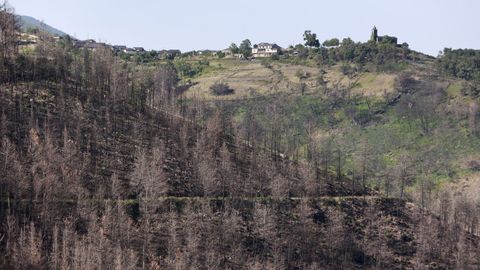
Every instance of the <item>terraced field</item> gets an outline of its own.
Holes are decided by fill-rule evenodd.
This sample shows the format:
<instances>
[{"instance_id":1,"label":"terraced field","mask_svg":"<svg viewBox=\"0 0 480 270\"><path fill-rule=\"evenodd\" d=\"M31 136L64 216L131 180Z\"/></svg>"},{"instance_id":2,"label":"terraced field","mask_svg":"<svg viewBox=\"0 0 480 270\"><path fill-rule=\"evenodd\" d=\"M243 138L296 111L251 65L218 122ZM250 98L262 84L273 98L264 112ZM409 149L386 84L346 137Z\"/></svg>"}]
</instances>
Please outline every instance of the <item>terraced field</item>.
<instances>
[{"instance_id":1,"label":"terraced field","mask_svg":"<svg viewBox=\"0 0 480 270\"><path fill-rule=\"evenodd\" d=\"M306 66L279 62L269 63L264 63L260 60L254 60L250 61L234 59L219 59L210 62L211 70L203 73L198 77L192 80L196 85L191 88L187 93L187 97L198 97L208 100L235 100L282 93L301 94L300 86L303 82L306 88L304 93L309 94L320 92L321 88L318 82L319 77L323 71L323 78L327 83L327 87L331 89L350 89L352 94L359 95L363 95L380 98L386 94L394 91L394 83L396 75L384 73L363 73L350 77L346 76L342 74L338 65L327 68L322 70L316 67ZM209 88L214 84L219 82L226 83L236 91L233 95L218 97L211 94ZM302 79L297 74L303 74Z\"/></svg>"}]
</instances>

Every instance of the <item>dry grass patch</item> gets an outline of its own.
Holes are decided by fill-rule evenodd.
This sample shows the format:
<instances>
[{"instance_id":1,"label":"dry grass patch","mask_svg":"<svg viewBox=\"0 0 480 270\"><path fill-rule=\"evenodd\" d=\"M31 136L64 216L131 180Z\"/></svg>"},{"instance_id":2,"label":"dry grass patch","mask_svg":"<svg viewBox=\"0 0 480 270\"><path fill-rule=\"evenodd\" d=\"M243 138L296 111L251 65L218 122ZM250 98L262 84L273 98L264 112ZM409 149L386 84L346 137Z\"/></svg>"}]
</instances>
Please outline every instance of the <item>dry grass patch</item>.
<instances>
[{"instance_id":1,"label":"dry grass patch","mask_svg":"<svg viewBox=\"0 0 480 270\"><path fill-rule=\"evenodd\" d=\"M396 76L391 74L381 73L365 73L360 76L356 82L355 86L352 89L352 93L357 94L362 94L367 96L376 97L383 97L387 93L393 92L395 89L394 85Z\"/></svg>"},{"instance_id":2,"label":"dry grass patch","mask_svg":"<svg viewBox=\"0 0 480 270\"><path fill-rule=\"evenodd\" d=\"M261 95L266 95L275 93L289 89L287 81L285 82L282 75L275 71L266 67L259 62L236 60L238 61L222 61L212 63L214 66L220 64L222 68L201 76L192 81L198 83L187 92L187 97L195 96L207 99L238 99L251 97L254 92ZM214 84L219 82L226 83L235 90L235 94L229 96L215 97L209 91L210 87Z\"/></svg>"}]
</instances>

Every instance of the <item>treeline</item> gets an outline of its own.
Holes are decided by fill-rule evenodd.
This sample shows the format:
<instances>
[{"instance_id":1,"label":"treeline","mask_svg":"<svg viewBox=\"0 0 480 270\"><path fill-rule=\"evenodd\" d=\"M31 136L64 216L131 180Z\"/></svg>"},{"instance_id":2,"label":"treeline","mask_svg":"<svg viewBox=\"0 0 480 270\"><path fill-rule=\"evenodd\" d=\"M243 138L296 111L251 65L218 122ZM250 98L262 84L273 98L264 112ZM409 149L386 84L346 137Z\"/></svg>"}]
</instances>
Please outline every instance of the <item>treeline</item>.
<instances>
[{"instance_id":1,"label":"treeline","mask_svg":"<svg viewBox=\"0 0 480 270\"><path fill-rule=\"evenodd\" d=\"M480 50L468 49L459 49L453 50L447 47L441 54L437 62L437 65L442 72L450 76L452 76L469 81L462 89L464 94L478 97L480 93Z\"/></svg>"},{"instance_id":2,"label":"treeline","mask_svg":"<svg viewBox=\"0 0 480 270\"><path fill-rule=\"evenodd\" d=\"M453 50L449 48L445 48L440 56L438 61L439 65L443 71L450 75L467 80L473 80L480 81L480 50L468 49L457 49Z\"/></svg>"},{"instance_id":3,"label":"treeline","mask_svg":"<svg viewBox=\"0 0 480 270\"><path fill-rule=\"evenodd\" d=\"M402 69L401 63L405 61L415 59L415 55L409 50L408 44L403 44L399 46L391 43L361 42L355 42L349 38L345 38L337 46L313 48L306 47L300 44L290 49L297 51L299 60L304 59L314 59L319 66L338 64L336 63L343 62L358 64L362 68L374 71L396 71Z\"/></svg>"}]
</instances>

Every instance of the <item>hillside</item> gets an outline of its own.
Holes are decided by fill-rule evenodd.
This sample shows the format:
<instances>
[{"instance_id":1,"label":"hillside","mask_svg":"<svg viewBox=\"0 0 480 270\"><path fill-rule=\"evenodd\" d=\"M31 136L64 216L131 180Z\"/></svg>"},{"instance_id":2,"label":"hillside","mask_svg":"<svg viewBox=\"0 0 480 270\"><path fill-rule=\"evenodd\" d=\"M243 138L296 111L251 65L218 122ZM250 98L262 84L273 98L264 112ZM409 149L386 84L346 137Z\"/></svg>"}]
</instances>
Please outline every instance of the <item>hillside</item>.
<instances>
[{"instance_id":1,"label":"hillside","mask_svg":"<svg viewBox=\"0 0 480 270\"><path fill-rule=\"evenodd\" d=\"M387 193L420 201L426 195L420 184L427 168L428 172L428 193L439 193L443 183L459 181L475 174L476 169L470 165L478 162L480 149L476 123L478 96L467 93L470 83L461 78L451 77L440 71L435 60L412 51L405 60L397 60L395 66L386 68L368 64L337 62L319 65L313 57L302 60L285 58L280 60L260 59L249 61L233 59L213 59L201 73L190 79L194 85L186 93L187 98L202 98L206 103L225 108L238 129L246 135L252 120L258 125L256 139L260 141L268 139L273 126L282 131L280 137L281 151L289 156L301 159L312 159L312 153L322 159L325 153L330 153L332 161L337 158L336 149L342 148L342 170L350 177L365 177L357 173L359 169L371 179L371 184ZM219 82L228 84L234 91L232 95L216 96L211 93L210 87ZM363 162L370 165L363 169ZM349 70L344 75L346 64ZM397 166L400 159L402 168ZM369 160L363 161L366 154ZM194 64L197 60L189 60ZM324 144L330 145L328 150Z\"/></svg>"},{"instance_id":2,"label":"hillside","mask_svg":"<svg viewBox=\"0 0 480 270\"><path fill-rule=\"evenodd\" d=\"M6 268L26 269L38 265L67 269L106 268L113 264L120 269L138 269L145 263L149 269L165 268L226 269L297 269L379 268L398 269L429 267L440 269L467 264L475 269L475 236L464 230L463 223L450 224L401 199L386 198L348 179L338 179L334 172L316 171L302 165L280 160L266 153L252 151L250 147L233 147L231 140L223 137L218 120L211 120L205 127L198 130L173 110L142 109L142 105L119 95L113 103L111 95L100 99L95 86L90 90L76 90L75 86L63 88L44 81L35 91L26 84L17 84L14 92L3 91L0 100L3 114L0 131L2 135L2 166L9 169L2 171L3 184L0 219L19 226L18 230L1 229L2 236L11 248L0 262ZM466 259L456 263L456 256L461 256ZM454 213L447 210L444 214L448 216ZM42 251L44 246L50 247L49 251Z\"/></svg>"},{"instance_id":3,"label":"hillside","mask_svg":"<svg viewBox=\"0 0 480 270\"><path fill-rule=\"evenodd\" d=\"M469 69L462 59L467 57L476 71L475 62L459 51L438 60L392 44L354 43L346 39L336 49L304 48L299 56L284 55L265 59L246 60L181 55L172 60L156 59L145 54L119 56L106 47L92 49L75 47L72 40L39 36L36 46L28 50L19 50L14 42L1 42L0 82L0 269L373 269L479 269L480 263L478 200L478 139L475 83L472 78L449 75L442 67L458 66ZM0 20L6 41L15 41L17 30L5 20ZM212 92L211 85L223 83L233 90L219 96Z\"/></svg>"},{"instance_id":4,"label":"hillside","mask_svg":"<svg viewBox=\"0 0 480 270\"><path fill-rule=\"evenodd\" d=\"M249 61L245 61L234 59L215 59L210 62L210 69L192 80L198 84L194 86L187 92L187 96L197 96L208 99L225 99L232 100L242 99L279 94L300 94L300 83L306 83L306 94L313 94L318 91L319 86L317 80L321 73L327 82L327 88L341 87L344 88L352 88L354 94L364 94L370 96L381 96L385 93L394 89L395 75L379 72L368 72L356 74L355 77L348 77L343 75L340 70L340 66L334 66L323 69L309 65L275 61L270 63L260 59ZM231 86L235 91L234 95L218 97L213 96L209 91L209 87L217 82L224 82ZM307 74L306 78L300 79L297 75L299 72L303 74Z\"/></svg>"},{"instance_id":5,"label":"hillside","mask_svg":"<svg viewBox=\"0 0 480 270\"><path fill-rule=\"evenodd\" d=\"M18 15L18 19L21 27L21 30L25 32L30 29L38 29L41 31L46 32L52 35L57 36L66 36L67 34L47 24L32 17L23 15Z\"/></svg>"}]
</instances>

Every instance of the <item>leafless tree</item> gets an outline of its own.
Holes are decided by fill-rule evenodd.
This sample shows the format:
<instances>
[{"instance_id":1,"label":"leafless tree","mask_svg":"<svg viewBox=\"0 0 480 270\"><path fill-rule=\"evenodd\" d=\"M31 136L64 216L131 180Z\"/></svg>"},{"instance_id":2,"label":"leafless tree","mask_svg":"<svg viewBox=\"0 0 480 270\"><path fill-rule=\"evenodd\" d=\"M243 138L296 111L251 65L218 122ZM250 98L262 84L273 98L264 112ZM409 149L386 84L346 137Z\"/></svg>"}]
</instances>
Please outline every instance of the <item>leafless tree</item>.
<instances>
[{"instance_id":1,"label":"leafless tree","mask_svg":"<svg viewBox=\"0 0 480 270\"><path fill-rule=\"evenodd\" d=\"M1 77L2 81L13 78L14 68L14 60L18 52L18 36L19 24L12 8L8 6L8 4L4 2L4 3L0 5L0 55Z\"/></svg>"},{"instance_id":2,"label":"leafless tree","mask_svg":"<svg viewBox=\"0 0 480 270\"><path fill-rule=\"evenodd\" d=\"M143 223L142 229L143 233L142 260L142 264L145 268L147 258L152 230L153 222L156 216L156 206L168 192L168 187L166 175L164 171L165 149L163 145L158 141L151 151L151 152L147 157L147 152L140 150L138 153L134 171L131 176L132 185L135 187L139 194L139 202Z\"/></svg>"},{"instance_id":3,"label":"leafless tree","mask_svg":"<svg viewBox=\"0 0 480 270\"><path fill-rule=\"evenodd\" d=\"M478 132L477 123L477 118L479 107L477 102L471 102L469 108L468 116L469 124L471 132L474 136L476 136Z\"/></svg>"}]
</instances>

